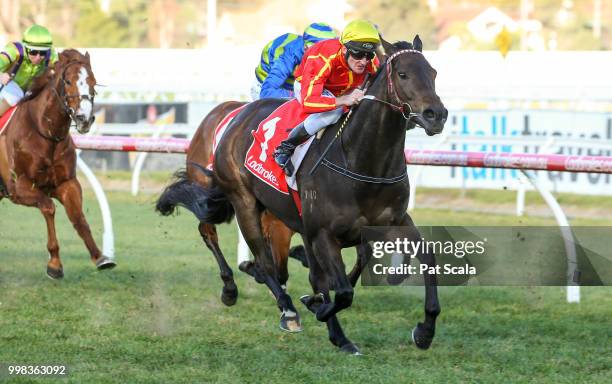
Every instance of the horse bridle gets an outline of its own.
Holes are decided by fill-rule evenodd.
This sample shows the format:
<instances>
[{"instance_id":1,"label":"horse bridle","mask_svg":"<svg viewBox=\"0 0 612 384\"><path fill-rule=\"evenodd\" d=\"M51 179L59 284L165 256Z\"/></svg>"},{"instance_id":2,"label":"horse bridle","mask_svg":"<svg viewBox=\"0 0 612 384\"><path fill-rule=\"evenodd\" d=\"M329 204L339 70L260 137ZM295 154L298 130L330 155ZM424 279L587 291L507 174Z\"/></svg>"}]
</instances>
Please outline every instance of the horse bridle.
<instances>
[{"instance_id":1,"label":"horse bridle","mask_svg":"<svg viewBox=\"0 0 612 384\"><path fill-rule=\"evenodd\" d=\"M392 71L391 62L398 56L402 54L413 53L423 54L421 52L413 49L405 49L397 52L392 55L386 60L387 80L387 85L388 93L394 96L398 104L379 99L372 95L365 95L364 99L378 102L388 106L395 110L400 112L408 123L411 119L420 115L413 112L411 105L407 102L402 101L395 89L391 75ZM361 174L351 171L347 167L343 167L330 161L325 158L326 150L311 170L310 175L314 172L318 165L321 164L331 170L341 175L357 181L375 184L394 184L403 180L407 177L407 173L403 171L400 175L388 178L382 177L375 177ZM343 129L351 115L350 111L336 134L336 137L340 136ZM328 149L332 146L330 142Z\"/></svg>"},{"instance_id":2,"label":"horse bridle","mask_svg":"<svg viewBox=\"0 0 612 384\"><path fill-rule=\"evenodd\" d=\"M373 95L365 95L364 99L378 102L388 106L401 113L405 120L409 121L413 118L418 116L419 114L413 112L411 105L407 102L401 100L394 86L392 78L392 69L391 62L397 57L403 54L411 53L422 54L420 51L412 49L404 49L396 52L387 59L385 63L386 67L387 85L388 94L393 95L398 104L396 104L377 98Z\"/></svg>"},{"instance_id":3,"label":"horse bridle","mask_svg":"<svg viewBox=\"0 0 612 384\"><path fill-rule=\"evenodd\" d=\"M54 86L52 87L52 91L66 114L72 121L76 121L75 110L69 106L68 101L71 98L77 97L81 99L90 101L93 105L95 96L78 94L76 95L66 94L65 89L66 84L65 73L70 66L74 64L81 64L85 65L87 64L77 60L73 60L65 65L61 73L60 80L61 80L60 93L58 93ZM69 134L69 129L65 136L59 137L45 134L38 129L34 129L38 134L44 138L53 142L58 143L64 140Z\"/></svg>"},{"instance_id":4,"label":"horse bridle","mask_svg":"<svg viewBox=\"0 0 612 384\"><path fill-rule=\"evenodd\" d=\"M76 60L70 62L63 68L60 79L61 80L60 93L58 94L57 90L53 87L53 91L61 105L65 113L69 116L72 121L76 121L75 110L71 107L69 105L68 101L72 98L79 98L79 100L86 100L90 102L93 107L95 95L67 94L65 89L66 85L65 73L70 66L74 64L81 64L86 65L86 63Z\"/></svg>"}]
</instances>

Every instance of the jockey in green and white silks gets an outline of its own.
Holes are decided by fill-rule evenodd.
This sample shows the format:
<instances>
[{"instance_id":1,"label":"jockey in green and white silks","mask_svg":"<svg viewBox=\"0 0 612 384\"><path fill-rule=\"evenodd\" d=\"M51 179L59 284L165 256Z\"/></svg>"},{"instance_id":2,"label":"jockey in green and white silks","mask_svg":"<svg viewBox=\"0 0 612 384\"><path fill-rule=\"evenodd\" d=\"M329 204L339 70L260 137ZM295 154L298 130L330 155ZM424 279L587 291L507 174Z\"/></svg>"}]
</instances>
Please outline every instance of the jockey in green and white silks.
<instances>
[{"instance_id":1,"label":"jockey in green and white silks","mask_svg":"<svg viewBox=\"0 0 612 384\"><path fill-rule=\"evenodd\" d=\"M58 58L57 52L52 47L52 36L46 27L38 25L33 25L25 31L21 42L13 42L8 44L0 54L0 87L2 88L0 92L0 116L12 106L16 105L24 96L25 93L34 78L44 72L48 66L54 64Z\"/></svg>"}]
</instances>

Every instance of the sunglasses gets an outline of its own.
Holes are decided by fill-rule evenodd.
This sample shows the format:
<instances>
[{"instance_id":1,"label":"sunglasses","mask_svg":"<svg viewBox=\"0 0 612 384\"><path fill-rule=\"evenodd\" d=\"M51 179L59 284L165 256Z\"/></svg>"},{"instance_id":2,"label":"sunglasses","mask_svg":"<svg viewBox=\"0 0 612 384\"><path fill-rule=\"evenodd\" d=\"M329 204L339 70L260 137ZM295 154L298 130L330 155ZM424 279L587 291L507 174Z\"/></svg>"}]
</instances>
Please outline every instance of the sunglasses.
<instances>
[{"instance_id":1,"label":"sunglasses","mask_svg":"<svg viewBox=\"0 0 612 384\"><path fill-rule=\"evenodd\" d=\"M374 52L368 52L356 50L348 48L348 53L349 51L350 56L357 60L360 60L364 58L364 57L368 59L368 60L372 60L374 58L375 54Z\"/></svg>"},{"instance_id":2,"label":"sunglasses","mask_svg":"<svg viewBox=\"0 0 612 384\"><path fill-rule=\"evenodd\" d=\"M48 51L38 50L29 50L28 53L29 55L36 56L42 56L46 55L46 52Z\"/></svg>"}]
</instances>

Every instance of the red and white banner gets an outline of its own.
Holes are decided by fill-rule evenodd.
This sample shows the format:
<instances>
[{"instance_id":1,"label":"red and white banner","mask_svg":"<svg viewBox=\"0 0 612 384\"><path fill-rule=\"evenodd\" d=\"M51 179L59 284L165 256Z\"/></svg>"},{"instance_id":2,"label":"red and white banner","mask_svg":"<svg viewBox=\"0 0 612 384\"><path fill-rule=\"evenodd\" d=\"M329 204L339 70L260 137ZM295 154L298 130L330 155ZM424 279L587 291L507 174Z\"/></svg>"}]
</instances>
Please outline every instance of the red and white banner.
<instances>
[{"instance_id":1,"label":"red and white banner","mask_svg":"<svg viewBox=\"0 0 612 384\"><path fill-rule=\"evenodd\" d=\"M513 153L475 152L429 150L418 150L406 149L406 164L414 165L451 166L514 169L537 170L569 172L582 172L600 174L612 174L612 156L574 156ZM188 150L190 141L186 139L174 138L148 138L101 136L91 136L73 135L72 139L78 148L88 150L111 151L126 151L172 153L184 153Z\"/></svg>"},{"instance_id":2,"label":"red and white banner","mask_svg":"<svg viewBox=\"0 0 612 384\"><path fill-rule=\"evenodd\" d=\"M407 164L419 165L450 166L534 170L598 173L612 173L612 157L602 156L575 156L508 153L469 152L429 150L416 150L406 149L405 154Z\"/></svg>"},{"instance_id":3,"label":"red and white banner","mask_svg":"<svg viewBox=\"0 0 612 384\"><path fill-rule=\"evenodd\" d=\"M94 136L72 135L73 142L80 149L87 150L110 151L137 152L179 153L186 153L189 147L190 142L188 139L172 138L145 138L129 137L107 136Z\"/></svg>"}]
</instances>

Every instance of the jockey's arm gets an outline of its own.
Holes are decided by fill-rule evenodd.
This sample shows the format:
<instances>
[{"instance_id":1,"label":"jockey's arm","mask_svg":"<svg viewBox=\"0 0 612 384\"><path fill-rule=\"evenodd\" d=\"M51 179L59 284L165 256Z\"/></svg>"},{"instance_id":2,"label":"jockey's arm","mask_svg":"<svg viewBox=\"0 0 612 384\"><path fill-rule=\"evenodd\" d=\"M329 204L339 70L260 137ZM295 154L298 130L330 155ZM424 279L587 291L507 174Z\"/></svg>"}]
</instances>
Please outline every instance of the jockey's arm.
<instances>
[{"instance_id":1,"label":"jockey's arm","mask_svg":"<svg viewBox=\"0 0 612 384\"><path fill-rule=\"evenodd\" d=\"M284 54L277 58L273 64L269 73L262 85L260 94L260 98L274 98L293 97L293 92L283 88L283 86L286 80L293 75L293 71L301 58L297 56L294 52L286 50Z\"/></svg>"},{"instance_id":2,"label":"jockey's arm","mask_svg":"<svg viewBox=\"0 0 612 384\"><path fill-rule=\"evenodd\" d=\"M0 84L5 85L10 82L12 78L8 72L12 66L19 57L19 53L17 49L13 43L9 43L0 53Z\"/></svg>"},{"instance_id":3,"label":"jockey's arm","mask_svg":"<svg viewBox=\"0 0 612 384\"><path fill-rule=\"evenodd\" d=\"M13 63L19 58L19 53L17 49L13 43L9 43L0 53L0 74L8 71Z\"/></svg>"},{"instance_id":4,"label":"jockey's arm","mask_svg":"<svg viewBox=\"0 0 612 384\"><path fill-rule=\"evenodd\" d=\"M336 109L336 98L331 96L324 96L323 92L326 81L331 74L330 59L323 55L319 54L310 56L303 58L303 64L304 68L302 72L300 99L302 100L303 110L307 113L316 113L330 111Z\"/></svg>"}]
</instances>

